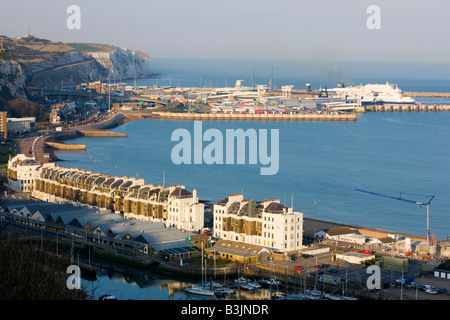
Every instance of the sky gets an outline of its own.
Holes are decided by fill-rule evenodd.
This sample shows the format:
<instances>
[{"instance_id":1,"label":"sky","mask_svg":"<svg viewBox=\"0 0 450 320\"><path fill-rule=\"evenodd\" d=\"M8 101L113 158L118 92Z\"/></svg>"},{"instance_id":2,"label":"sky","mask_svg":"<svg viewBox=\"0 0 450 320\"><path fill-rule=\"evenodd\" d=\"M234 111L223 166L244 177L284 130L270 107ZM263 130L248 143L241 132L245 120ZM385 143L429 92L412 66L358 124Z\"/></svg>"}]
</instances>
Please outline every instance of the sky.
<instances>
[{"instance_id":1,"label":"sky","mask_svg":"<svg viewBox=\"0 0 450 320\"><path fill-rule=\"evenodd\" d=\"M54 41L71 42L104 43L146 52L153 58L247 59L266 60L309 60L373 61L450 62L450 0L419 1L415 0L277 0L131 0L127 1L107 0L19 0L4 2L0 14L0 34L12 37L26 36L29 25L33 36ZM71 4L80 7L80 29L68 29L66 22L71 15L66 11ZM380 29L370 29L367 25L368 20L374 22L374 16L379 24ZM375 17L373 11L367 11L372 4L379 7L379 16Z\"/></svg>"}]
</instances>

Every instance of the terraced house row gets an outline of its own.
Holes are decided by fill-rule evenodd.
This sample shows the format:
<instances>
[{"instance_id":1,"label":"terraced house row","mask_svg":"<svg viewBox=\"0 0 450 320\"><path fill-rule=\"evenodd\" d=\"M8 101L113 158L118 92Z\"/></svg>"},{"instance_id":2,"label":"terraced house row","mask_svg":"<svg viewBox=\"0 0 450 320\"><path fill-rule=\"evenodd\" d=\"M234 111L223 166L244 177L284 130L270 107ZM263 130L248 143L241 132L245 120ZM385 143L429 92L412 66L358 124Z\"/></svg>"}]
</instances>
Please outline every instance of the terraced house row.
<instances>
[{"instance_id":1,"label":"terraced house row","mask_svg":"<svg viewBox=\"0 0 450 320\"><path fill-rule=\"evenodd\" d=\"M195 189L191 192L181 185L167 187L144 184L144 180L124 177L114 177L103 174L72 168L65 168L57 166L53 163L45 164L40 164L36 162L30 162L28 158L24 158L19 156L10 160L8 174L9 184L13 190L29 192L34 197L40 200L56 203L71 202L75 204L82 204L109 210L121 214L126 218L133 218L144 221L162 222L167 226L172 226L183 230L200 231L204 226L204 204L200 203ZM33 188L21 189L22 180L17 178L25 176L22 172L29 173L26 180L33 181Z\"/></svg>"}]
</instances>

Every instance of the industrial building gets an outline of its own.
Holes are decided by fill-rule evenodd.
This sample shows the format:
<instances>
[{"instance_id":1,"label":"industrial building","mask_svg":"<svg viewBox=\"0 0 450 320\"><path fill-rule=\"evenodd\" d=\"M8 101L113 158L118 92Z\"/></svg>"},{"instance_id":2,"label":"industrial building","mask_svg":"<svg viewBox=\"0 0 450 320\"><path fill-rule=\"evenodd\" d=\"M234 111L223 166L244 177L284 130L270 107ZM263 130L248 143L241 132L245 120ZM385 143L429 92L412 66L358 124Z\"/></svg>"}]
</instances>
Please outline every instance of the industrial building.
<instances>
[{"instance_id":1,"label":"industrial building","mask_svg":"<svg viewBox=\"0 0 450 320\"><path fill-rule=\"evenodd\" d=\"M314 235L315 238L320 238L338 241L342 241L347 242L354 243L362 245L368 242L369 238L362 235L357 232L357 230L346 227L338 227L336 228L331 228L317 231Z\"/></svg>"},{"instance_id":2,"label":"industrial building","mask_svg":"<svg viewBox=\"0 0 450 320\"><path fill-rule=\"evenodd\" d=\"M368 260L374 259L375 255L370 254L366 254L354 252L350 252L346 253L337 253L336 255L336 259L339 260L343 260L351 264L355 264L359 265L363 263Z\"/></svg>"},{"instance_id":3,"label":"industrial building","mask_svg":"<svg viewBox=\"0 0 450 320\"><path fill-rule=\"evenodd\" d=\"M11 218L18 222L25 223L30 226L38 228L44 227L59 231L77 238L85 238L93 242L106 245L133 248L145 254L151 254L155 251L164 256L177 252L177 258L188 258L198 250L185 239L195 234L188 231L167 227L162 223L143 221L130 220L122 217L118 214L111 213L107 210L101 210L84 205L62 204L56 204L31 200L30 198L17 197L13 195L2 203L1 212L3 218Z\"/></svg>"},{"instance_id":4,"label":"industrial building","mask_svg":"<svg viewBox=\"0 0 450 320\"><path fill-rule=\"evenodd\" d=\"M28 131L34 129L35 125L36 119L35 117L25 117L21 118L8 118L7 121L7 131L12 133Z\"/></svg>"},{"instance_id":5,"label":"industrial building","mask_svg":"<svg viewBox=\"0 0 450 320\"><path fill-rule=\"evenodd\" d=\"M208 248L205 250L207 254L223 259L242 262L243 263L254 263L258 262L262 260L267 260L267 256L270 251L266 247L242 243L228 240L217 240L212 248Z\"/></svg>"}]
</instances>

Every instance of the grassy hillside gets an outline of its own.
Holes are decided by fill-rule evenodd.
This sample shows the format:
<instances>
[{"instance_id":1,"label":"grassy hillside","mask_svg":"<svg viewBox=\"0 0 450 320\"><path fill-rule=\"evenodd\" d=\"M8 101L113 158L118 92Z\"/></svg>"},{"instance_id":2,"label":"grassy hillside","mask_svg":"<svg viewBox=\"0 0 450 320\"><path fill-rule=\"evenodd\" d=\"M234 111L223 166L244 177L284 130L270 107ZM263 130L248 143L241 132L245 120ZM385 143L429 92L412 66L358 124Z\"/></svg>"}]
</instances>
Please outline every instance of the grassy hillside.
<instances>
[{"instance_id":1,"label":"grassy hillside","mask_svg":"<svg viewBox=\"0 0 450 320\"><path fill-rule=\"evenodd\" d=\"M67 45L83 53L92 52L109 52L113 51L113 50L110 45L104 44L83 43L67 43Z\"/></svg>"}]
</instances>

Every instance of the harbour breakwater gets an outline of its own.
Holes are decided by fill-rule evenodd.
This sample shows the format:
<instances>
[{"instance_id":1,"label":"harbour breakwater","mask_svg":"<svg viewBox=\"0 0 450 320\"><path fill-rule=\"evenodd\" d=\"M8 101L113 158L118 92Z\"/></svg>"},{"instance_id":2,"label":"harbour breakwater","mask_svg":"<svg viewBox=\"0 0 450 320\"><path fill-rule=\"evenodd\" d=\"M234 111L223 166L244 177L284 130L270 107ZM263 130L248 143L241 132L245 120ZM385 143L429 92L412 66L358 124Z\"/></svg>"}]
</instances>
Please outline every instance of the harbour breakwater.
<instances>
[{"instance_id":1,"label":"harbour breakwater","mask_svg":"<svg viewBox=\"0 0 450 320\"><path fill-rule=\"evenodd\" d=\"M54 149L61 150L82 150L82 151L86 150L86 145L82 144L68 144L53 142L45 142L45 145Z\"/></svg>"},{"instance_id":2,"label":"harbour breakwater","mask_svg":"<svg viewBox=\"0 0 450 320\"><path fill-rule=\"evenodd\" d=\"M423 105L420 104L416 105L375 105L365 106L365 111L380 112L433 112L446 111L450 111L450 105Z\"/></svg>"},{"instance_id":3,"label":"harbour breakwater","mask_svg":"<svg viewBox=\"0 0 450 320\"><path fill-rule=\"evenodd\" d=\"M120 113L118 113L99 123L76 127L66 130L54 133L44 137L38 138L35 149L36 157L41 163L46 163L50 161L62 161L54 153L55 150L78 150L82 151L86 150L86 145L82 144L66 144L61 141L84 137L127 137L127 134L108 131L130 120L127 117ZM45 156L47 152L49 155Z\"/></svg>"},{"instance_id":4,"label":"harbour breakwater","mask_svg":"<svg viewBox=\"0 0 450 320\"><path fill-rule=\"evenodd\" d=\"M356 121L357 117L355 113L343 114L312 114L302 113L268 114L231 113L198 113L176 112L153 112L151 116L153 118L180 120L199 120L203 121L212 120L228 120L232 121L234 120L257 121Z\"/></svg>"}]
</instances>

